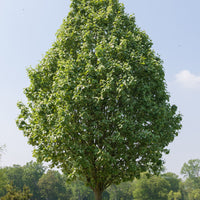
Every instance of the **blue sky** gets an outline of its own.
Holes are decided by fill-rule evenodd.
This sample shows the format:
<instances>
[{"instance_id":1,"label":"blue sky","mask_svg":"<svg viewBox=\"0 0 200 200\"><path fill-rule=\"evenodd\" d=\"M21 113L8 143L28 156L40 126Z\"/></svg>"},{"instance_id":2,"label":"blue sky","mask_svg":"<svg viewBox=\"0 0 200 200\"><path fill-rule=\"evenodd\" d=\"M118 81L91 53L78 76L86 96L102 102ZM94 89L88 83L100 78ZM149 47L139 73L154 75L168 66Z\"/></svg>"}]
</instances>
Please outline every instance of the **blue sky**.
<instances>
[{"instance_id":1,"label":"blue sky","mask_svg":"<svg viewBox=\"0 0 200 200\"><path fill-rule=\"evenodd\" d=\"M135 14L137 25L148 34L154 43L153 47L163 60L168 90L171 96L171 102L177 105L180 111L183 115L183 127L179 135L169 147L171 151L169 155L165 156L166 166L167 170L179 174L183 163L188 161L189 159L200 158L200 147L199 143L200 139L200 108L199 104L200 100L200 26L199 22L200 18L200 14L199 10L200 4L200 0L169 0L165 1L157 0L120 0L125 6L127 14ZM2 157L0 165L5 166L16 164L22 165L32 160L32 149L28 144L22 133L16 127L15 122L18 112L16 105L17 101L24 100L23 89L29 85L29 81L26 72L26 68L30 66L36 66L39 61L55 40L55 34L69 10L70 0L0 0L0 89L1 93L0 104L0 145L6 144L6 150Z\"/></svg>"}]
</instances>

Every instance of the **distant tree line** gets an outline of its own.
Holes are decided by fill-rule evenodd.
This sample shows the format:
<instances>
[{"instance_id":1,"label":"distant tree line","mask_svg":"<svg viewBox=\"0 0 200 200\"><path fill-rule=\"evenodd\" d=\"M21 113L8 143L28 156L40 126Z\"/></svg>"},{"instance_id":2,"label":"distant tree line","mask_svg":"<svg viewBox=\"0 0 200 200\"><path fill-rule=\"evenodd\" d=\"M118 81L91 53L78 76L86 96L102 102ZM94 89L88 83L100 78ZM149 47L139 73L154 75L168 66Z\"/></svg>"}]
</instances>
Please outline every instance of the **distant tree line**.
<instances>
[{"instance_id":1,"label":"distant tree line","mask_svg":"<svg viewBox=\"0 0 200 200\"><path fill-rule=\"evenodd\" d=\"M39 163L32 161L23 166L15 165L8 167L0 168L0 199L3 200L72 200L93 200L94 196L93 191L89 188L85 186L83 182L77 180L71 183L67 183L65 175L56 170L47 170L46 167ZM125 182L118 185L111 185L103 194L103 199L106 200L200 200L200 159L193 159L184 164L181 170L181 174L184 175L184 179L179 178L176 174L171 172L163 173L157 176L146 173L141 174L140 179L136 179L130 182Z\"/></svg>"}]
</instances>

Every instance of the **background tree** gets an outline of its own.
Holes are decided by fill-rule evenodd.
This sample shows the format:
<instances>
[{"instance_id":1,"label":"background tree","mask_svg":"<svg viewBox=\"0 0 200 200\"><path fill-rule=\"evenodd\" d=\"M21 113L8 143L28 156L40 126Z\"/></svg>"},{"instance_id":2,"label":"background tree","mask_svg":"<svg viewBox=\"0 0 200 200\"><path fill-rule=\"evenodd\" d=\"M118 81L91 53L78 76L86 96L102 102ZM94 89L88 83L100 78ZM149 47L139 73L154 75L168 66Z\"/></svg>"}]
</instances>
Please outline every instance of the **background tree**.
<instances>
[{"instance_id":1,"label":"background tree","mask_svg":"<svg viewBox=\"0 0 200 200\"><path fill-rule=\"evenodd\" d=\"M171 172L168 172L161 175L161 177L165 179L170 185L169 189L174 192L178 192L180 189L181 178L180 180L177 174L176 176L176 174Z\"/></svg>"},{"instance_id":2,"label":"background tree","mask_svg":"<svg viewBox=\"0 0 200 200\"><path fill-rule=\"evenodd\" d=\"M170 191L170 184L163 178L159 176L153 176L149 178L145 175L147 174L142 174L140 179L139 180L135 180L135 188L133 192L133 194L134 200L166 200L168 199L168 195Z\"/></svg>"},{"instance_id":3,"label":"background tree","mask_svg":"<svg viewBox=\"0 0 200 200\"><path fill-rule=\"evenodd\" d=\"M4 195L6 192L6 185L8 184L8 180L6 175L1 167L0 168L0 197ZM3 150L4 152L5 146L5 145L1 145L0 148L0 164L1 162L1 158Z\"/></svg>"},{"instance_id":4,"label":"background tree","mask_svg":"<svg viewBox=\"0 0 200 200\"><path fill-rule=\"evenodd\" d=\"M171 190L168 195L168 200L181 200L182 198L181 192L179 192L181 191L175 192Z\"/></svg>"},{"instance_id":5,"label":"background tree","mask_svg":"<svg viewBox=\"0 0 200 200\"><path fill-rule=\"evenodd\" d=\"M1 200L30 200L30 199L32 195L30 192L30 189L26 186L24 186L22 191L17 190L12 184L10 186L10 184L5 188L7 188L7 192L5 196L1 197Z\"/></svg>"},{"instance_id":6,"label":"background tree","mask_svg":"<svg viewBox=\"0 0 200 200\"><path fill-rule=\"evenodd\" d=\"M4 174L5 174L6 178L7 176L8 183L18 190L23 190L24 183L23 180L24 171L22 166L18 165L14 165L11 167L6 167L2 169Z\"/></svg>"},{"instance_id":7,"label":"background tree","mask_svg":"<svg viewBox=\"0 0 200 200\"><path fill-rule=\"evenodd\" d=\"M29 187L31 192L34 195L30 198L37 200L41 198L40 192L39 191L38 182L41 177L42 177L45 172L45 167L40 163L35 162L31 161L32 162L28 162L24 167L23 165L23 184Z\"/></svg>"},{"instance_id":8,"label":"background tree","mask_svg":"<svg viewBox=\"0 0 200 200\"><path fill-rule=\"evenodd\" d=\"M192 190L189 194L189 199L192 200L200 200L200 189L196 189Z\"/></svg>"},{"instance_id":9,"label":"background tree","mask_svg":"<svg viewBox=\"0 0 200 200\"><path fill-rule=\"evenodd\" d=\"M168 172L161 175L161 177L165 179L169 184L170 185L169 188L168 200L177 200L182 199L180 200L185 200L184 195L185 195L185 191L182 187L183 182L182 181L176 174L171 172Z\"/></svg>"},{"instance_id":10,"label":"background tree","mask_svg":"<svg viewBox=\"0 0 200 200\"><path fill-rule=\"evenodd\" d=\"M195 179L199 177L200 177L200 159L191 159L193 160L189 160L188 163L184 163L184 164L181 170L181 174L183 174L186 178Z\"/></svg>"},{"instance_id":11,"label":"background tree","mask_svg":"<svg viewBox=\"0 0 200 200\"><path fill-rule=\"evenodd\" d=\"M45 171L45 167L41 164L36 162L30 161L32 162L28 162L25 166L15 165L11 166L13 167L6 167L1 169L0 172L1 174L1 170L4 175L4 181L5 181L14 187L18 191L22 191L25 185L29 187L31 191L32 195L31 199L40 199L39 189L38 188L37 184L40 178L44 173ZM0 179L1 181L1 177Z\"/></svg>"},{"instance_id":12,"label":"background tree","mask_svg":"<svg viewBox=\"0 0 200 200\"><path fill-rule=\"evenodd\" d=\"M181 174L183 174L186 179L184 183L184 187L188 194L189 199L196 198L197 198L198 195L197 194L200 188L200 160L198 159L192 159L185 163L184 163L182 168L181 170Z\"/></svg>"},{"instance_id":13,"label":"background tree","mask_svg":"<svg viewBox=\"0 0 200 200\"><path fill-rule=\"evenodd\" d=\"M6 193L6 186L8 183L8 179L5 173L4 172L4 171L1 167L0 170L0 197L5 195Z\"/></svg>"},{"instance_id":14,"label":"background tree","mask_svg":"<svg viewBox=\"0 0 200 200\"><path fill-rule=\"evenodd\" d=\"M188 192L184 182L182 180L180 183L180 190L182 198L182 200L190 200L188 196Z\"/></svg>"},{"instance_id":15,"label":"background tree","mask_svg":"<svg viewBox=\"0 0 200 200\"><path fill-rule=\"evenodd\" d=\"M118 185L111 185L107 190L109 194L109 200L132 200L133 198L133 186L132 182L124 182Z\"/></svg>"},{"instance_id":16,"label":"background tree","mask_svg":"<svg viewBox=\"0 0 200 200\"><path fill-rule=\"evenodd\" d=\"M125 13L123 5L116 0L72 0L70 12L57 33L57 40L36 68L28 68L28 75L31 81L30 86L25 89L25 94L28 100L27 107L22 103L18 103L21 113L17 121L18 126L28 138L28 142L35 147L34 155L40 160L49 161L55 166L61 167L64 172L72 179L78 177L94 191L96 200L102 199L102 193L109 185L131 180L142 172L149 170L157 172L162 165L162 154L168 152L166 148L178 133L180 126L181 116L176 113L177 109L175 105L170 105L164 77L162 62L152 49L152 42L147 35L136 26L134 16L130 16Z\"/></svg>"},{"instance_id":17,"label":"background tree","mask_svg":"<svg viewBox=\"0 0 200 200\"><path fill-rule=\"evenodd\" d=\"M78 180L74 181L70 184L70 185L72 192L72 198L70 199L74 200L85 199L92 200L94 199L94 195L92 190L91 189L91 188L85 186L85 185L82 181Z\"/></svg>"},{"instance_id":18,"label":"background tree","mask_svg":"<svg viewBox=\"0 0 200 200\"><path fill-rule=\"evenodd\" d=\"M1 145L0 148L0 162L1 160L2 152L4 151L5 147L5 145Z\"/></svg>"},{"instance_id":19,"label":"background tree","mask_svg":"<svg viewBox=\"0 0 200 200\"><path fill-rule=\"evenodd\" d=\"M60 199L58 200L63 200L70 199L71 196L66 194L67 191L66 191L64 179L58 171L48 170L46 174L42 174L44 175L39 179L38 184L39 189L41 194L41 197L44 199L53 200Z\"/></svg>"}]
</instances>

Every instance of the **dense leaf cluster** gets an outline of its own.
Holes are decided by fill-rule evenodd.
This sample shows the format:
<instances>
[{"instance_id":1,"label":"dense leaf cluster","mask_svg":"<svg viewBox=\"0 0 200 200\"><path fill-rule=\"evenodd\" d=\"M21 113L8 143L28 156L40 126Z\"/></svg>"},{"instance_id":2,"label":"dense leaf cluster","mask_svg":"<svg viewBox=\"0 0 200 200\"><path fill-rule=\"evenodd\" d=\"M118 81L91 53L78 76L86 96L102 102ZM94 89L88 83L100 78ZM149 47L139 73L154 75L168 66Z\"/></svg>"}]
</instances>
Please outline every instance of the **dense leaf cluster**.
<instances>
[{"instance_id":1,"label":"dense leaf cluster","mask_svg":"<svg viewBox=\"0 0 200 200\"><path fill-rule=\"evenodd\" d=\"M138 177L140 173L148 170L157 172L162 164L162 154L169 152L166 148L177 134L180 127L181 116L177 114L175 105L170 105L164 77L162 62L152 49L152 43L147 34L139 29L136 25L134 16L126 15L123 5L116 0L72 0L71 9L57 33L57 39L36 68L27 69L31 85L24 90L28 101L26 105L18 103L21 113L17 121L18 126L28 138L28 142L35 147L35 156L40 160L51 161L52 165L60 167L71 178L78 176L95 191L100 193L113 183L118 183Z\"/></svg>"},{"instance_id":2,"label":"dense leaf cluster","mask_svg":"<svg viewBox=\"0 0 200 200\"><path fill-rule=\"evenodd\" d=\"M0 168L0 198L3 200L9 200L13 199L20 200L36 200L40 199L43 200L47 199L52 200L94 200L94 195L92 190L84 185L84 183L80 181L75 181L71 183L66 182L66 176L55 170L45 170L45 167L37 163L31 162L23 166L15 165L11 167ZM103 194L103 200L118 200L116 199L124 200L175 200L199 200L200 198L199 194L200 190L200 179L199 175L200 170L199 159L196 159L184 164L181 170L186 179L182 181L176 174L168 172L169 173L163 173L159 176L149 175L146 173L141 174L140 179L135 179L132 181L124 182L119 185L111 185ZM195 176L188 176L188 174L195 174ZM34 187L33 181L36 183Z\"/></svg>"}]
</instances>

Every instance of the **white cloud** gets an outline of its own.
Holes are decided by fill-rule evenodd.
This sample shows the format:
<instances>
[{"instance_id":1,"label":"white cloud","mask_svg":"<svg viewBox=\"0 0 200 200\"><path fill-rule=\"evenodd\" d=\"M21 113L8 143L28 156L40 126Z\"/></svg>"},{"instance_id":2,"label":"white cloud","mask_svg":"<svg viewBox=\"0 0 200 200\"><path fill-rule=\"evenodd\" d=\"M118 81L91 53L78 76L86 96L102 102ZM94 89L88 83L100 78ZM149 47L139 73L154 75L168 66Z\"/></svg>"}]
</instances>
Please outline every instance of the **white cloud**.
<instances>
[{"instance_id":1,"label":"white cloud","mask_svg":"<svg viewBox=\"0 0 200 200\"><path fill-rule=\"evenodd\" d=\"M200 76L198 76L194 74L193 75L190 71L186 70L181 71L180 73L176 74L176 82L178 83L185 88L192 89L200 89Z\"/></svg>"}]
</instances>

